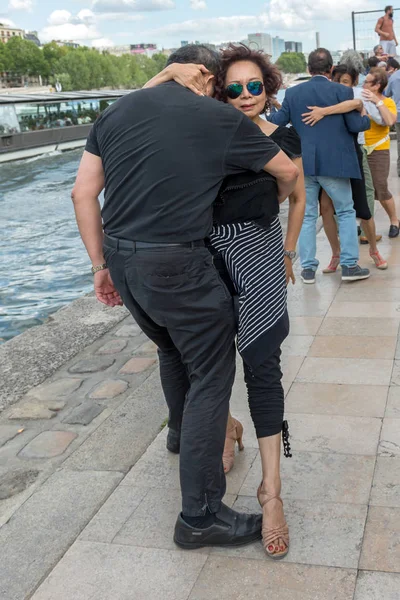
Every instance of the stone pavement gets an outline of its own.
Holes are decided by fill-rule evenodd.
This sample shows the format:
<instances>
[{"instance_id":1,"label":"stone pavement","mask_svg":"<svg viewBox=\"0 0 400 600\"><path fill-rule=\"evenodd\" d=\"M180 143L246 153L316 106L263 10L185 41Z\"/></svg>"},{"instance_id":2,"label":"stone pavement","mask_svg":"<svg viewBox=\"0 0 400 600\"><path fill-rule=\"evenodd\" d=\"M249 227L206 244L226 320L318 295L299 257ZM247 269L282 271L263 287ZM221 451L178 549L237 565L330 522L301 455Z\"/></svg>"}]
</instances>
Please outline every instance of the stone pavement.
<instances>
[{"instance_id":1,"label":"stone pavement","mask_svg":"<svg viewBox=\"0 0 400 600\"><path fill-rule=\"evenodd\" d=\"M316 286L305 286L299 281L290 290L291 335L282 348L287 417L290 424L293 459L282 459L283 497L291 535L289 556L277 564L266 557L260 543L238 549L207 549L189 552L178 550L172 542L173 527L179 508L178 458L165 450L166 429L160 430L166 414L156 367L155 349L125 314L106 333L58 367L42 384L29 390L19 401L3 410L0 421L0 600L232 600L264 600L267 596L288 600L400 600L400 398L400 239L388 241L386 216L380 207L377 211L378 229L385 235L379 249L389 261L389 270L379 273L373 266L370 281L341 285L340 275L318 275ZM237 455L234 469L228 476L227 503L242 511L259 511L255 495L261 472L255 435L248 411L240 362L231 405L233 414L244 423L244 452ZM324 235L319 233L318 252L322 265L329 261L329 249ZM361 264L369 263L368 247L361 247ZM397 177L390 183L397 198L400 191Z\"/></svg>"}]
</instances>

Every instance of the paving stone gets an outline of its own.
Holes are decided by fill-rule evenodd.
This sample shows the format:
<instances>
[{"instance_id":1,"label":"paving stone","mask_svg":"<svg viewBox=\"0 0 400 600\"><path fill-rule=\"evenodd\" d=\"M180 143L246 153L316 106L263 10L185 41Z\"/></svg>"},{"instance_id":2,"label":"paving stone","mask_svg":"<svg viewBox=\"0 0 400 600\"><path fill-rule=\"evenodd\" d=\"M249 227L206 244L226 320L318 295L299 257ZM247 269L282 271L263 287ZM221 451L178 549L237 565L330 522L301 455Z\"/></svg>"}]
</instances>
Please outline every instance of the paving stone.
<instances>
[{"instance_id":1,"label":"paving stone","mask_svg":"<svg viewBox=\"0 0 400 600\"><path fill-rule=\"evenodd\" d=\"M115 537L112 543L143 547L152 547L176 550L176 546L173 541L173 534L177 517L181 510L181 494L179 490L151 488L140 503L138 507L134 510ZM227 494L224 498L224 503L231 506L236 499L236 495ZM199 550L204 553L209 553L209 547ZM128 487L125 489L132 489Z\"/></svg>"},{"instance_id":2,"label":"paving stone","mask_svg":"<svg viewBox=\"0 0 400 600\"><path fill-rule=\"evenodd\" d=\"M383 425L381 435L379 447L379 454L382 456L395 456L400 457L400 419L392 418L385 418L383 421Z\"/></svg>"},{"instance_id":3,"label":"paving stone","mask_svg":"<svg viewBox=\"0 0 400 600\"><path fill-rule=\"evenodd\" d=\"M71 413L62 419L62 422L70 424L75 424L86 425L90 424L92 420L98 416L105 408L105 406L102 406L96 403L89 402L85 402L73 409Z\"/></svg>"},{"instance_id":4,"label":"paving stone","mask_svg":"<svg viewBox=\"0 0 400 600\"><path fill-rule=\"evenodd\" d=\"M96 354L103 355L116 354L120 352L126 348L127 344L127 340L121 339L117 339L109 341L97 350Z\"/></svg>"},{"instance_id":5,"label":"paving stone","mask_svg":"<svg viewBox=\"0 0 400 600\"><path fill-rule=\"evenodd\" d=\"M69 368L69 372L74 373L93 373L105 370L114 364L116 358L106 357L99 357L95 357L84 359L79 361Z\"/></svg>"},{"instance_id":6,"label":"paving stone","mask_svg":"<svg viewBox=\"0 0 400 600\"><path fill-rule=\"evenodd\" d=\"M69 396L79 388L83 381L82 379L72 378L63 378L48 384L43 384L30 390L27 395L34 397L42 401L49 401L64 397Z\"/></svg>"},{"instance_id":7,"label":"paving stone","mask_svg":"<svg viewBox=\"0 0 400 600\"><path fill-rule=\"evenodd\" d=\"M32 469L15 469L1 476L0 485L0 500L4 500L13 496L25 490L34 482L39 474L39 471Z\"/></svg>"},{"instance_id":8,"label":"paving stone","mask_svg":"<svg viewBox=\"0 0 400 600\"><path fill-rule=\"evenodd\" d=\"M359 568L374 571L399 572L400 558L400 508L392 508L377 506L370 506L366 525L361 557Z\"/></svg>"},{"instance_id":9,"label":"paving stone","mask_svg":"<svg viewBox=\"0 0 400 600\"><path fill-rule=\"evenodd\" d=\"M66 403L66 400L51 400L43 402L33 398L28 401L22 401L13 408L8 418L12 420L28 419L35 420L45 419L49 420L55 417L59 411L63 409Z\"/></svg>"},{"instance_id":10,"label":"paving stone","mask_svg":"<svg viewBox=\"0 0 400 600\"><path fill-rule=\"evenodd\" d=\"M400 386L392 386L389 388L389 392L387 404L385 416L387 417L400 418Z\"/></svg>"},{"instance_id":11,"label":"paving stone","mask_svg":"<svg viewBox=\"0 0 400 600\"><path fill-rule=\"evenodd\" d=\"M354 600L399 600L400 596L400 574L398 573L370 572L366 571L359 571L356 586Z\"/></svg>"},{"instance_id":12,"label":"paving stone","mask_svg":"<svg viewBox=\"0 0 400 600\"><path fill-rule=\"evenodd\" d=\"M313 383L294 383L291 388L285 401L285 411L293 413L323 414L371 417L384 417L387 398L388 387L379 385L374 386Z\"/></svg>"},{"instance_id":13,"label":"paving stone","mask_svg":"<svg viewBox=\"0 0 400 600\"><path fill-rule=\"evenodd\" d=\"M386 359L363 359L306 357L295 381L305 383L330 383L349 384L356 385L360 384L367 385L389 385L394 361Z\"/></svg>"},{"instance_id":14,"label":"paving stone","mask_svg":"<svg viewBox=\"0 0 400 600\"><path fill-rule=\"evenodd\" d=\"M134 374L142 372L146 370L156 363L156 359L144 358L131 358L119 371L120 374Z\"/></svg>"},{"instance_id":15,"label":"paving stone","mask_svg":"<svg viewBox=\"0 0 400 600\"><path fill-rule=\"evenodd\" d=\"M268 598L283 600L349 600L353 597L356 575L356 571L352 570L303 565L298 565L266 560L261 568L257 561L232 558L220 556L210 556L207 561L190 595L188 600L233 600L264 600Z\"/></svg>"},{"instance_id":16,"label":"paving stone","mask_svg":"<svg viewBox=\"0 0 400 600\"><path fill-rule=\"evenodd\" d=\"M375 463L375 456L363 456L309 452L294 452L293 457L289 459L283 458L281 462L282 492L282 499L340 503L368 504ZM262 474L260 457L257 456L240 490L240 495L251 496L255 494L261 479Z\"/></svg>"},{"instance_id":17,"label":"paving stone","mask_svg":"<svg viewBox=\"0 0 400 600\"><path fill-rule=\"evenodd\" d=\"M18 456L25 459L48 458L52 458L61 455L68 447L77 436L75 433L66 431L44 431L37 436L31 441L19 452Z\"/></svg>"},{"instance_id":18,"label":"paving stone","mask_svg":"<svg viewBox=\"0 0 400 600\"><path fill-rule=\"evenodd\" d=\"M136 352L139 353L147 353L156 354L157 352L157 345L149 339L147 342L138 348Z\"/></svg>"},{"instance_id":19,"label":"paving stone","mask_svg":"<svg viewBox=\"0 0 400 600\"><path fill-rule=\"evenodd\" d=\"M173 551L77 541L70 549L32 597L32 600L102 600L183 600L187 599L207 559L206 554Z\"/></svg>"},{"instance_id":20,"label":"paving stone","mask_svg":"<svg viewBox=\"0 0 400 600\"><path fill-rule=\"evenodd\" d=\"M15 438L19 433L19 427L11 425L0 425L0 447L4 445L9 441Z\"/></svg>"},{"instance_id":21,"label":"paving stone","mask_svg":"<svg viewBox=\"0 0 400 600\"><path fill-rule=\"evenodd\" d=\"M119 486L108 499L91 521L88 524L79 537L80 540L90 541L105 542L111 543L124 524L134 512L148 492L148 488L144 488L136 486Z\"/></svg>"},{"instance_id":22,"label":"paving stone","mask_svg":"<svg viewBox=\"0 0 400 600\"><path fill-rule=\"evenodd\" d=\"M32 495L0 530L0 598L7 600L20 600L31 597L33 592L43 579L62 557L85 525L97 511L121 479L122 474L113 472L75 472L60 470L55 473ZM80 596L71 594L68 600L76 600ZM61 597L58 593L53 599Z\"/></svg>"},{"instance_id":23,"label":"paving stone","mask_svg":"<svg viewBox=\"0 0 400 600\"><path fill-rule=\"evenodd\" d=\"M335 503L321 503L314 501L289 500L284 503L285 515L288 523L290 535L290 550L284 562L356 569L358 564L367 511L367 506L362 505ZM240 548L214 548L211 554L225 555L266 561L265 553L261 542ZM256 497L239 496L232 508L241 512L256 513L261 511Z\"/></svg>"},{"instance_id":24,"label":"paving stone","mask_svg":"<svg viewBox=\"0 0 400 600\"><path fill-rule=\"evenodd\" d=\"M370 505L392 507L396 507L400 508L400 457L391 458L377 456L376 468L371 492Z\"/></svg>"},{"instance_id":25,"label":"paving stone","mask_svg":"<svg viewBox=\"0 0 400 600\"><path fill-rule=\"evenodd\" d=\"M158 373L152 373L139 388L138 388L115 410L67 460L65 465L73 469L84 469L116 470L127 472L143 453L159 431L167 412Z\"/></svg>"},{"instance_id":26,"label":"paving stone","mask_svg":"<svg viewBox=\"0 0 400 600\"><path fill-rule=\"evenodd\" d=\"M89 397L95 399L102 399L113 398L125 392L129 386L128 382L123 380L115 379L108 379L103 381L99 384L90 392Z\"/></svg>"},{"instance_id":27,"label":"paving stone","mask_svg":"<svg viewBox=\"0 0 400 600\"><path fill-rule=\"evenodd\" d=\"M282 345L282 353L286 356L306 356L314 340L313 336L301 335L292 335L287 338Z\"/></svg>"},{"instance_id":28,"label":"paving stone","mask_svg":"<svg viewBox=\"0 0 400 600\"><path fill-rule=\"evenodd\" d=\"M138 325L134 324L124 324L123 326L118 329L115 333L116 336L123 337L135 337L139 335L140 335L141 331Z\"/></svg>"}]
</instances>

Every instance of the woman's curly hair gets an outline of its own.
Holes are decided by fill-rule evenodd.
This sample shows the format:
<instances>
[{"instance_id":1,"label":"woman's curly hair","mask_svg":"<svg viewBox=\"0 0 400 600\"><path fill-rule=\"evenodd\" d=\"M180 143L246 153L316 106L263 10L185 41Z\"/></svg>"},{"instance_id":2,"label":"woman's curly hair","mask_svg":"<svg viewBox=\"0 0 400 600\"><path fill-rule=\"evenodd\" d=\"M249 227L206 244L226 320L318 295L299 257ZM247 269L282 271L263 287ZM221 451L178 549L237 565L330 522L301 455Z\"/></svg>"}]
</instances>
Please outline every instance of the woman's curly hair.
<instances>
[{"instance_id":1,"label":"woman's curly hair","mask_svg":"<svg viewBox=\"0 0 400 600\"><path fill-rule=\"evenodd\" d=\"M267 98L270 98L278 92L282 85L282 76L280 71L275 65L271 64L267 56L260 50L253 50L242 44L230 44L227 49L223 50L221 54L221 65L220 70L216 78L215 87L215 98L222 101L227 102L227 97L225 92L226 84L226 78L227 72L230 66L240 61L250 61L257 65L261 70L264 87Z\"/></svg>"}]
</instances>

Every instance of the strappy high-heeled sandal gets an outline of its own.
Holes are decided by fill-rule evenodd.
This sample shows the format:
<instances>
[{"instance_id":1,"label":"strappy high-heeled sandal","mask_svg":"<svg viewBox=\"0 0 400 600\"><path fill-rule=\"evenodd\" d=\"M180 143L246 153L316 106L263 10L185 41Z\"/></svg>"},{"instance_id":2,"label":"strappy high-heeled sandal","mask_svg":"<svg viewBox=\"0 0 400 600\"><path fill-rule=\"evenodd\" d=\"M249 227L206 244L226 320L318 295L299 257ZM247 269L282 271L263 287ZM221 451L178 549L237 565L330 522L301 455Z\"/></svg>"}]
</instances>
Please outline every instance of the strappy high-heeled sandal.
<instances>
[{"instance_id":1,"label":"strappy high-heeled sandal","mask_svg":"<svg viewBox=\"0 0 400 600\"><path fill-rule=\"evenodd\" d=\"M264 508L271 500L275 499L279 501L283 504L282 498L278 495L268 497L268 493L262 490L262 482L257 491L257 495L260 505L263 509L263 516L262 535L263 545L266 553L272 560L279 560L284 558L288 554L290 541L289 538L289 531L286 519L280 526L272 528L268 527L264 524L265 517L264 512ZM280 538L282 539L286 547L284 551L279 552L275 552L275 548L274 541ZM273 551L270 551L272 547Z\"/></svg>"},{"instance_id":2,"label":"strappy high-heeled sandal","mask_svg":"<svg viewBox=\"0 0 400 600\"><path fill-rule=\"evenodd\" d=\"M232 418L232 425L230 429L226 433L225 443L223 455L223 462L224 472L227 473L232 469L234 465L235 453L235 444L238 443L239 451L244 450L244 446L242 441L243 433L243 427L241 423L236 419Z\"/></svg>"}]
</instances>

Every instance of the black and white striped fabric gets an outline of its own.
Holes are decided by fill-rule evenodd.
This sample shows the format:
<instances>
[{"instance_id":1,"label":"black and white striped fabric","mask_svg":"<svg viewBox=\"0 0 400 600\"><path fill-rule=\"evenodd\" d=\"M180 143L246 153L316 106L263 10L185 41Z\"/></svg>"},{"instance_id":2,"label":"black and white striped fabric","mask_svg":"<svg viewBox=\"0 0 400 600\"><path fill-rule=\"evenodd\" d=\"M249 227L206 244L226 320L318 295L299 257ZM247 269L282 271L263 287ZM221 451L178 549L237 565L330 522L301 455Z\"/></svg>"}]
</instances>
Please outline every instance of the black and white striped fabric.
<instances>
[{"instance_id":1,"label":"black and white striped fabric","mask_svg":"<svg viewBox=\"0 0 400 600\"><path fill-rule=\"evenodd\" d=\"M287 301L287 293L284 261L282 228L278 216L272 221L270 229L264 229L252 222L239 223L215 226L210 236L210 240L214 248L221 253L239 297L238 351L241 353L276 324L286 311Z\"/></svg>"}]
</instances>

